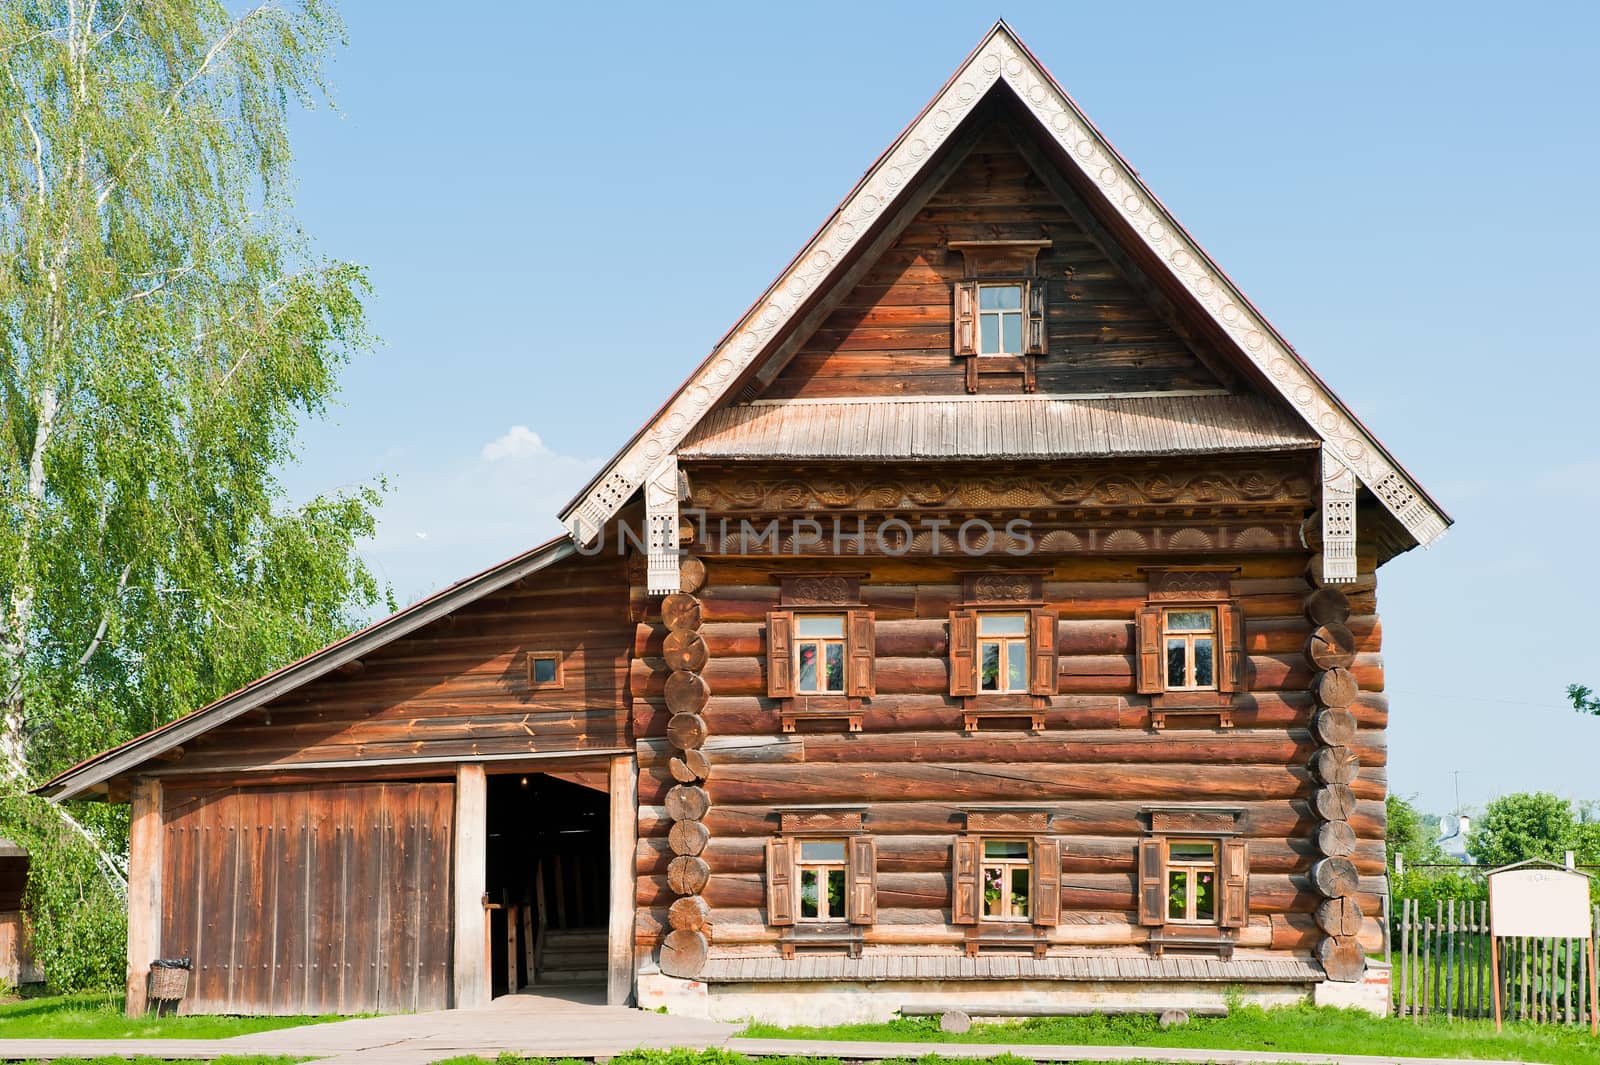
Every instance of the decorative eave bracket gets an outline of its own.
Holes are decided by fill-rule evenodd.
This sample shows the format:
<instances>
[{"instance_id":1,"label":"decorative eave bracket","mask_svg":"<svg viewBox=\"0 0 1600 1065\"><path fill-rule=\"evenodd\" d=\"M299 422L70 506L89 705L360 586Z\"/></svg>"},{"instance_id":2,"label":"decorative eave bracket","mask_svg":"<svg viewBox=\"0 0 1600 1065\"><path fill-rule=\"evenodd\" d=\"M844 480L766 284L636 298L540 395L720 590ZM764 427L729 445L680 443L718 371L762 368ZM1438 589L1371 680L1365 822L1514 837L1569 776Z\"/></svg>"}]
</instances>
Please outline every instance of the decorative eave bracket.
<instances>
[{"instance_id":1,"label":"decorative eave bracket","mask_svg":"<svg viewBox=\"0 0 1600 1065\"><path fill-rule=\"evenodd\" d=\"M1335 455L1331 449L1324 447L1321 452L1321 527L1322 579L1324 583L1351 583L1357 579L1356 538L1356 506L1357 480L1355 472Z\"/></svg>"},{"instance_id":2,"label":"decorative eave bracket","mask_svg":"<svg viewBox=\"0 0 1600 1065\"><path fill-rule=\"evenodd\" d=\"M686 493L675 453L670 455L654 468L645 483L647 563L647 592L652 595L668 595L680 590L680 555L678 546L679 502Z\"/></svg>"}]
</instances>

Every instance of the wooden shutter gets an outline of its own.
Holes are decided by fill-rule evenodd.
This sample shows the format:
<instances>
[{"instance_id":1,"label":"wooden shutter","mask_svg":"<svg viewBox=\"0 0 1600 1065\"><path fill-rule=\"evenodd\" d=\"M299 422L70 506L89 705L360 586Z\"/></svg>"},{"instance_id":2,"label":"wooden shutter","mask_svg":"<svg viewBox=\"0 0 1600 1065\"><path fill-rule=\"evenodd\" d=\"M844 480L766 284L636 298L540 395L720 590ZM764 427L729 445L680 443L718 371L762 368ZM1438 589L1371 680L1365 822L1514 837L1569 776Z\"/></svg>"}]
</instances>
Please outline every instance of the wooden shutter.
<instances>
[{"instance_id":1,"label":"wooden shutter","mask_svg":"<svg viewBox=\"0 0 1600 1065\"><path fill-rule=\"evenodd\" d=\"M954 291L954 342L956 355L974 355L976 351L976 292L977 286L975 282L957 282Z\"/></svg>"},{"instance_id":2,"label":"wooden shutter","mask_svg":"<svg viewBox=\"0 0 1600 1065\"><path fill-rule=\"evenodd\" d=\"M877 910L875 841L870 836L852 836L847 839L848 923L860 925L871 925L875 923Z\"/></svg>"},{"instance_id":3,"label":"wooden shutter","mask_svg":"<svg viewBox=\"0 0 1600 1065\"><path fill-rule=\"evenodd\" d=\"M969 925L978 923L981 904L979 841L976 837L957 837L953 850L952 899L952 923Z\"/></svg>"},{"instance_id":4,"label":"wooden shutter","mask_svg":"<svg viewBox=\"0 0 1600 1065\"><path fill-rule=\"evenodd\" d=\"M850 610L847 616L847 695L854 697L870 697L875 694L874 661L875 629L873 612L866 610Z\"/></svg>"},{"instance_id":5,"label":"wooden shutter","mask_svg":"<svg viewBox=\"0 0 1600 1065\"><path fill-rule=\"evenodd\" d=\"M770 611L767 616L767 661L768 695L772 698L792 697L795 693L793 632L793 612L784 610Z\"/></svg>"},{"instance_id":6,"label":"wooden shutter","mask_svg":"<svg viewBox=\"0 0 1600 1065\"><path fill-rule=\"evenodd\" d=\"M1054 926L1060 923L1060 884L1062 864L1060 842L1053 838L1037 838L1034 844L1030 907L1032 924L1039 926Z\"/></svg>"},{"instance_id":7,"label":"wooden shutter","mask_svg":"<svg viewBox=\"0 0 1600 1065\"><path fill-rule=\"evenodd\" d=\"M1158 694L1165 690L1161 631L1162 627L1161 607L1143 607L1137 611L1137 634L1138 662L1137 691L1141 694Z\"/></svg>"},{"instance_id":8,"label":"wooden shutter","mask_svg":"<svg viewBox=\"0 0 1600 1065\"><path fill-rule=\"evenodd\" d=\"M1024 355L1043 355L1047 353L1046 300L1047 282L1042 279L1035 279L1025 283L1025 304L1027 313L1026 336Z\"/></svg>"},{"instance_id":9,"label":"wooden shutter","mask_svg":"<svg viewBox=\"0 0 1600 1065\"><path fill-rule=\"evenodd\" d=\"M1032 613L1032 668L1029 691L1035 695L1052 695L1057 692L1058 682L1057 633L1058 614L1054 611L1034 609Z\"/></svg>"},{"instance_id":10,"label":"wooden shutter","mask_svg":"<svg viewBox=\"0 0 1600 1065\"><path fill-rule=\"evenodd\" d=\"M1247 924L1249 907L1247 846L1245 840L1227 839L1222 842L1220 878L1221 884L1221 902L1219 922L1222 927L1241 928Z\"/></svg>"},{"instance_id":11,"label":"wooden shutter","mask_svg":"<svg viewBox=\"0 0 1600 1065\"><path fill-rule=\"evenodd\" d=\"M768 924L772 926L794 925L796 916L794 874L794 841L783 838L773 838L768 840L766 847L766 875Z\"/></svg>"},{"instance_id":12,"label":"wooden shutter","mask_svg":"<svg viewBox=\"0 0 1600 1065\"><path fill-rule=\"evenodd\" d=\"M1244 669L1245 664L1242 611L1237 605L1226 604L1218 607L1220 666L1217 679L1220 692L1241 692L1245 690Z\"/></svg>"},{"instance_id":13,"label":"wooden shutter","mask_svg":"<svg viewBox=\"0 0 1600 1065\"><path fill-rule=\"evenodd\" d=\"M972 611L953 611L950 620L949 657L949 693L953 696L977 695L976 613Z\"/></svg>"},{"instance_id":14,"label":"wooden shutter","mask_svg":"<svg viewBox=\"0 0 1600 1065\"><path fill-rule=\"evenodd\" d=\"M1167 901L1164 840L1160 838L1139 840L1138 855L1139 902L1139 924L1146 926L1160 926L1166 923Z\"/></svg>"}]
</instances>

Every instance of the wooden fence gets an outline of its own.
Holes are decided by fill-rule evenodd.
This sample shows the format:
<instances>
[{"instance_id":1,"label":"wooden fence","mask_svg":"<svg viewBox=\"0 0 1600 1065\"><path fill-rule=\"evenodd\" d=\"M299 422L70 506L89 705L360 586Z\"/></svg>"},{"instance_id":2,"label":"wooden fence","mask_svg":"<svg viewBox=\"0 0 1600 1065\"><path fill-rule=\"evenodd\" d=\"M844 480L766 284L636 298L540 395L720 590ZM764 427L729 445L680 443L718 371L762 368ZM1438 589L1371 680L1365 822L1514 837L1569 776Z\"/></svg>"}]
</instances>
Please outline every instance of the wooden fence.
<instances>
[{"instance_id":1,"label":"wooden fence","mask_svg":"<svg viewBox=\"0 0 1600 1065\"><path fill-rule=\"evenodd\" d=\"M1493 987L1487 902L1436 900L1433 914L1422 914L1418 899L1398 899L1401 909L1392 974L1398 1017L1490 1018L1493 1014ZM1500 976L1504 1019L1554 1024L1588 1024L1588 968L1584 940L1500 937ZM1591 926L1600 931L1600 907L1593 908Z\"/></svg>"}]
</instances>

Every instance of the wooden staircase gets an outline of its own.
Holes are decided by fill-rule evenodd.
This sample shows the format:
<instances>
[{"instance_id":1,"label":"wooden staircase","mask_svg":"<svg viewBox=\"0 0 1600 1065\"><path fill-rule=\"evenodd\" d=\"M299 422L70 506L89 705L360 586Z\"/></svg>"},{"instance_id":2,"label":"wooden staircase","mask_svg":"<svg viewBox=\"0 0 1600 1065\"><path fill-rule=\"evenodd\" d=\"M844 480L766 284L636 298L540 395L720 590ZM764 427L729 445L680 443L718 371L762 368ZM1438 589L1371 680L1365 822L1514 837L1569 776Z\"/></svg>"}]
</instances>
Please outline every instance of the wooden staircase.
<instances>
[{"instance_id":1,"label":"wooden staircase","mask_svg":"<svg viewBox=\"0 0 1600 1065\"><path fill-rule=\"evenodd\" d=\"M570 984L605 981L608 945L607 928L582 928L564 929L544 928L535 949L535 984Z\"/></svg>"}]
</instances>

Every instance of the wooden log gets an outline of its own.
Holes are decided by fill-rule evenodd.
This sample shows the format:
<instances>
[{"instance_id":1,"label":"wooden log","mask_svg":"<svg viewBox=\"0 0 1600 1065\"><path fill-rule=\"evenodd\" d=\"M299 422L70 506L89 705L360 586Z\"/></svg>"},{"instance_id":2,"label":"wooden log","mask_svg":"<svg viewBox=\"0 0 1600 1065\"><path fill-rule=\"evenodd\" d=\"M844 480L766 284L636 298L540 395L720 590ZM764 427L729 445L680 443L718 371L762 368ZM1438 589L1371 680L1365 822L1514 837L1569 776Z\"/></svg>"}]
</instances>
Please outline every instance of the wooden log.
<instances>
[{"instance_id":1,"label":"wooden log","mask_svg":"<svg viewBox=\"0 0 1600 1065\"><path fill-rule=\"evenodd\" d=\"M701 674L684 670L678 670L669 674L664 683L663 695L667 708L674 714L698 714L705 707L710 695L710 688L706 680Z\"/></svg>"},{"instance_id":2,"label":"wooden log","mask_svg":"<svg viewBox=\"0 0 1600 1065\"><path fill-rule=\"evenodd\" d=\"M1337 709L1348 708L1359 694L1361 686L1357 678L1350 670L1342 668L1334 668L1321 673L1312 681L1311 690L1322 706Z\"/></svg>"},{"instance_id":3,"label":"wooden log","mask_svg":"<svg viewBox=\"0 0 1600 1065\"><path fill-rule=\"evenodd\" d=\"M636 968L629 944L630 913L637 890L634 870L629 867L628 856L637 850L638 769L635 756L612 758L608 767L609 837L607 936L607 1004L614 1006L624 1006L631 995ZM537 966L530 961L528 972L530 980L536 978Z\"/></svg>"},{"instance_id":4,"label":"wooden log","mask_svg":"<svg viewBox=\"0 0 1600 1065\"><path fill-rule=\"evenodd\" d=\"M1358 727L1357 719L1354 713L1347 709L1322 709L1315 714L1312 720L1312 730L1314 735L1322 744L1332 747L1346 746L1352 743L1356 738Z\"/></svg>"},{"instance_id":5,"label":"wooden log","mask_svg":"<svg viewBox=\"0 0 1600 1065\"><path fill-rule=\"evenodd\" d=\"M662 621L670 631L697 630L702 622L702 602L694 596L681 592L668 595L662 600L661 611Z\"/></svg>"},{"instance_id":6,"label":"wooden log","mask_svg":"<svg viewBox=\"0 0 1600 1065\"><path fill-rule=\"evenodd\" d=\"M708 811L710 806L709 796L704 788L692 785L677 785L667 793L665 804L668 814L676 821L700 821Z\"/></svg>"},{"instance_id":7,"label":"wooden log","mask_svg":"<svg viewBox=\"0 0 1600 1065\"><path fill-rule=\"evenodd\" d=\"M1316 947L1316 956L1329 980L1337 982L1354 982L1360 979L1365 969L1365 955L1362 947L1355 936L1330 936L1324 938Z\"/></svg>"},{"instance_id":8,"label":"wooden log","mask_svg":"<svg viewBox=\"0 0 1600 1065\"><path fill-rule=\"evenodd\" d=\"M1355 851L1358 841L1354 831L1346 821L1326 821L1318 827L1315 840L1317 850L1323 855L1329 857L1347 857Z\"/></svg>"},{"instance_id":9,"label":"wooden log","mask_svg":"<svg viewBox=\"0 0 1600 1065\"><path fill-rule=\"evenodd\" d=\"M697 556L690 555L682 558L679 563L680 581L680 593L691 594L698 592L705 584L707 575L705 562Z\"/></svg>"},{"instance_id":10,"label":"wooden log","mask_svg":"<svg viewBox=\"0 0 1600 1065\"><path fill-rule=\"evenodd\" d=\"M711 910L705 899L697 895L691 895L677 900L669 906L668 916L669 924L674 930L706 931L710 928Z\"/></svg>"},{"instance_id":11,"label":"wooden log","mask_svg":"<svg viewBox=\"0 0 1600 1065\"><path fill-rule=\"evenodd\" d=\"M140 1017L146 1012L150 966L160 955L163 875L162 783L158 780L138 779L130 790L132 809L129 834L130 846L128 902L129 906L125 1008L128 1017Z\"/></svg>"},{"instance_id":12,"label":"wooden log","mask_svg":"<svg viewBox=\"0 0 1600 1065\"><path fill-rule=\"evenodd\" d=\"M1325 935L1349 937L1359 936L1362 930L1363 913L1353 897L1328 898L1318 905L1314 915L1316 925Z\"/></svg>"},{"instance_id":13,"label":"wooden log","mask_svg":"<svg viewBox=\"0 0 1600 1065\"><path fill-rule=\"evenodd\" d=\"M1356 797L1348 784L1334 783L1315 789L1312 794L1310 802L1311 807L1316 816L1325 820L1349 820L1354 816L1358 806Z\"/></svg>"},{"instance_id":14,"label":"wooden log","mask_svg":"<svg viewBox=\"0 0 1600 1065\"><path fill-rule=\"evenodd\" d=\"M668 722L666 731L668 739L677 747L686 751L700 748L704 743L708 735L708 728L705 718L696 713L675 713Z\"/></svg>"},{"instance_id":15,"label":"wooden log","mask_svg":"<svg viewBox=\"0 0 1600 1065\"><path fill-rule=\"evenodd\" d=\"M1360 765L1360 758L1352 747L1321 747L1311 756L1310 767L1313 777L1322 784L1350 784L1356 780Z\"/></svg>"},{"instance_id":16,"label":"wooden log","mask_svg":"<svg viewBox=\"0 0 1600 1065\"><path fill-rule=\"evenodd\" d=\"M684 856L698 856L705 848L710 837L709 832L703 822L686 820L675 822L669 832L669 842L674 854Z\"/></svg>"},{"instance_id":17,"label":"wooden log","mask_svg":"<svg viewBox=\"0 0 1600 1065\"><path fill-rule=\"evenodd\" d=\"M1333 622L1321 625L1314 629L1306 641L1305 652L1310 661L1319 669L1347 668L1354 662L1357 654L1357 642L1352 630L1342 623Z\"/></svg>"},{"instance_id":18,"label":"wooden log","mask_svg":"<svg viewBox=\"0 0 1600 1065\"><path fill-rule=\"evenodd\" d=\"M709 658L709 648L701 634L692 630L668 631L662 643L662 657L667 668L674 671L698 672L703 669Z\"/></svg>"},{"instance_id":19,"label":"wooden log","mask_svg":"<svg viewBox=\"0 0 1600 1065\"><path fill-rule=\"evenodd\" d=\"M682 750L670 758L669 767L673 778L681 783L695 783L705 781L710 776L710 762L703 750L690 748Z\"/></svg>"},{"instance_id":20,"label":"wooden log","mask_svg":"<svg viewBox=\"0 0 1600 1065\"><path fill-rule=\"evenodd\" d=\"M1323 898L1337 898L1353 895L1358 889L1360 878L1353 862L1344 857L1328 857L1319 860L1313 864L1311 872L1311 885Z\"/></svg>"},{"instance_id":21,"label":"wooden log","mask_svg":"<svg viewBox=\"0 0 1600 1065\"><path fill-rule=\"evenodd\" d=\"M667 934L661 942L659 964L662 972L670 976L686 979L695 977L704 965L709 951L709 943L705 934L696 930L676 929Z\"/></svg>"},{"instance_id":22,"label":"wooden log","mask_svg":"<svg viewBox=\"0 0 1600 1065\"><path fill-rule=\"evenodd\" d=\"M704 859L698 856L680 855L671 860L667 868L668 885L673 892L680 895L697 895L706 887L710 874L710 867Z\"/></svg>"},{"instance_id":23,"label":"wooden log","mask_svg":"<svg viewBox=\"0 0 1600 1065\"><path fill-rule=\"evenodd\" d=\"M1345 623L1351 614L1350 600L1344 592L1332 587L1322 587L1309 594L1304 601L1304 614L1316 626Z\"/></svg>"}]
</instances>

